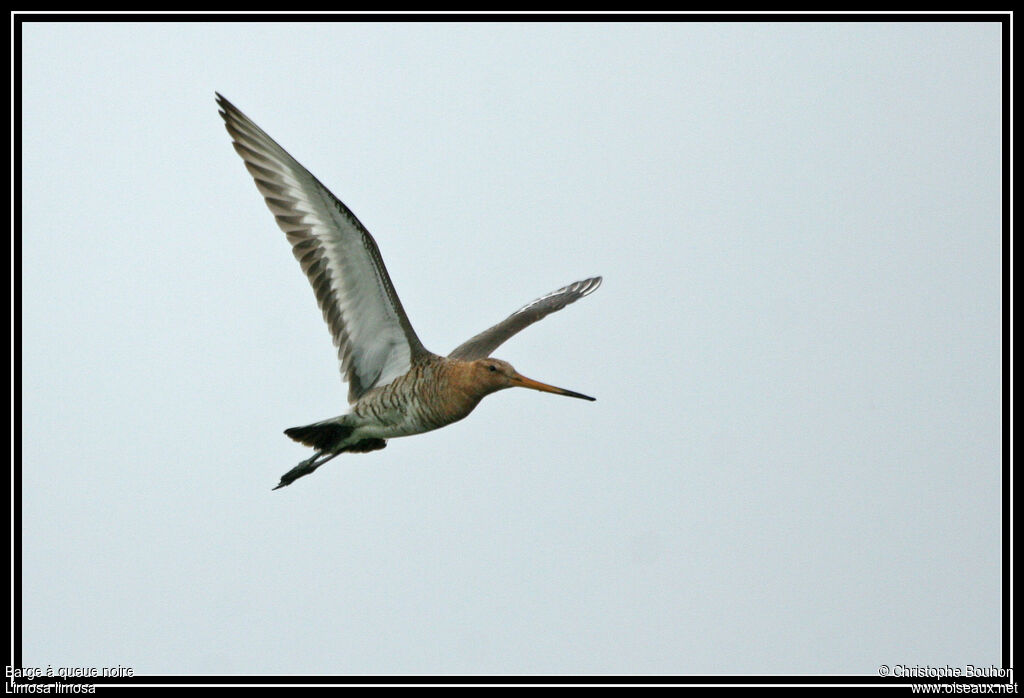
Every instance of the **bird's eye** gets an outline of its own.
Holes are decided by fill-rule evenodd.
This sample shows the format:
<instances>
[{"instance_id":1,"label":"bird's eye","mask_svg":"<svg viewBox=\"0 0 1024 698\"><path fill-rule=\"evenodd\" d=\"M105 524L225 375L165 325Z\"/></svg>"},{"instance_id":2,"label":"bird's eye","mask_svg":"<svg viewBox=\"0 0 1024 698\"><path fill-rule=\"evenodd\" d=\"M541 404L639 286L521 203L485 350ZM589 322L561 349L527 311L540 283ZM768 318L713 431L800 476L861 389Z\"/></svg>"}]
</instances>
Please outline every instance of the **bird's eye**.
<instances>
[{"instance_id":1,"label":"bird's eye","mask_svg":"<svg viewBox=\"0 0 1024 698\"><path fill-rule=\"evenodd\" d=\"M498 371L497 370L497 367L494 365L489 365L488 367L489 371L494 372Z\"/></svg>"}]
</instances>

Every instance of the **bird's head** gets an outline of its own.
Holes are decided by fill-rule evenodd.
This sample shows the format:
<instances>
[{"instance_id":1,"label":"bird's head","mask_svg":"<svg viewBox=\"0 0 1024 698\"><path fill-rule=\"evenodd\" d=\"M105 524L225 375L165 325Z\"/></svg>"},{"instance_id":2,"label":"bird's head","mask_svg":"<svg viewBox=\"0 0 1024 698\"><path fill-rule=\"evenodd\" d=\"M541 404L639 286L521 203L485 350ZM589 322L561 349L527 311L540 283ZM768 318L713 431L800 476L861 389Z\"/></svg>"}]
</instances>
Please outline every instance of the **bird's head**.
<instances>
[{"instance_id":1,"label":"bird's head","mask_svg":"<svg viewBox=\"0 0 1024 698\"><path fill-rule=\"evenodd\" d=\"M493 358L485 358L472 361L472 369L473 381L490 392L515 387L522 387L592 401L596 398L572 391L545 384L525 377L520 374L507 362Z\"/></svg>"}]
</instances>

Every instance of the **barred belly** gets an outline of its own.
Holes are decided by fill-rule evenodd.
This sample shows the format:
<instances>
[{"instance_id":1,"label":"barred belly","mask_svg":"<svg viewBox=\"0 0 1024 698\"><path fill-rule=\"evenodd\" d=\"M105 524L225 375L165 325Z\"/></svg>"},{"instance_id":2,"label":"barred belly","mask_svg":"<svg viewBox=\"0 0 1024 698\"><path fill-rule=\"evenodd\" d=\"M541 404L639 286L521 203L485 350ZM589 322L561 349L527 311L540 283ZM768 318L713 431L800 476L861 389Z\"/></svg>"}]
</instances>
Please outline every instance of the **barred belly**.
<instances>
[{"instance_id":1,"label":"barred belly","mask_svg":"<svg viewBox=\"0 0 1024 698\"><path fill-rule=\"evenodd\" d=\"M351 415L356 438L393 438L426 432L448 425L467 416L480 400L476 396L465 393L452 384L448 363L441 361L420 364L390 383L366 394L354 405Z\"/></svg>"}]
</instances>

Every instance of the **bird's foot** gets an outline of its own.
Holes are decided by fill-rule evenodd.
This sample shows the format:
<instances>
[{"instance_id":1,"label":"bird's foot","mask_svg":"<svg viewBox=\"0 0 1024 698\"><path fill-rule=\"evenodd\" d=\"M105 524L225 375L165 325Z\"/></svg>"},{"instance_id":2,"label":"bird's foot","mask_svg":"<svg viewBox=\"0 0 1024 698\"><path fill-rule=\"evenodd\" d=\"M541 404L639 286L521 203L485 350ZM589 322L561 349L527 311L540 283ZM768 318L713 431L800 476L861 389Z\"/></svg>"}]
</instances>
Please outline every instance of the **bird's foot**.
<instances>
[{"instance_id":1,"label":"bird's foot","mask_svg":"<svg viewBox=\"0 0 1024 698\"><path fill-rule=\"evenodd\" d=\"M325 461L316 462L323 454L319 452L308 459L301 462L286 473L282 475L279 484L273 488L275 490L289 485L297 479L313 472Z\"/></svg>"}]
</instances>

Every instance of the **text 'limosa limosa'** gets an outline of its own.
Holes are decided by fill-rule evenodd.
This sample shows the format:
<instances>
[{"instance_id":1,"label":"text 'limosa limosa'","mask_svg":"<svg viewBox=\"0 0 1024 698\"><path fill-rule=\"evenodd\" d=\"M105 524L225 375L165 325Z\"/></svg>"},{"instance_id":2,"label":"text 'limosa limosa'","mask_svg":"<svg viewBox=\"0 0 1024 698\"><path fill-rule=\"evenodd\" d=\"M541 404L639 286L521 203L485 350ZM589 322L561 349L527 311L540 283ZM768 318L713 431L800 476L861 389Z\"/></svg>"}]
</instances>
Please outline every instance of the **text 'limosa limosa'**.
<instances>
[{"instance_id":1,"label":"text 'limosa limosa'","mask_svg":"<svg viewBox=\"0 0 1024 698\"><path fill-rule=\"evenodd\" d=\"M563 287L536 300L454 349L447 357L434 354L423 347L403 309L373 238L352 212L296 160L218 92L217 103L234 146L292 246L293 253L309 279L336 346L343 378L349 383L349 410L345 414L309 425L284 430L289 437L316 450L315 454L283 475L275 490L311 473L342 452L363 453L383 449L390 438L413 435L446 426L467 416L486 395L506 388L521 387L593 401L592 397L525 378L506 362L489 357L494 350L517 332L599 288L601 277L592 277Z\"/></svg>"}]
</instances>

